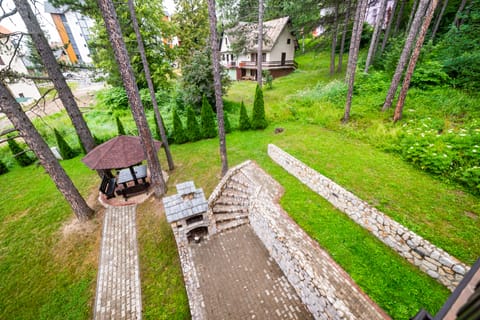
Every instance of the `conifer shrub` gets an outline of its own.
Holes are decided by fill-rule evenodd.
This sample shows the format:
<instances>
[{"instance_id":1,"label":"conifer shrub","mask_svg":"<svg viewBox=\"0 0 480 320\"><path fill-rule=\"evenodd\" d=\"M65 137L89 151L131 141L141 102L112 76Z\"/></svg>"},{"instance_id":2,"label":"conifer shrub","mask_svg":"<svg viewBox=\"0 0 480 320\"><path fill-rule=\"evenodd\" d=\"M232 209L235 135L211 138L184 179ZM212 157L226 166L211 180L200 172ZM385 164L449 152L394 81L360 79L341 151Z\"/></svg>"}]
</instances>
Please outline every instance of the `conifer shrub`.
<instances>
[{"instance_id":1,"label":"conifer shrub","mask_svg":"<svg viewBox=\"0 0 480 320\"><path fill-rule=\"evenodd\" d=\"M230 133L232 132L232 128L229 120L228 115L225 111L224 114L224 125L225 133Z\"/></svg>"},{"instance_id":2,"label":"conifer shrub","mask_svg":"<svg viewBox=\"0 0 480 320\"><path fill-rule=\"evenodd\" d=\"M201 133L203 138L212 138L217 136L217 131L214 117L214 113L210 104L206 98L205 95L202 100L201 119Z\"/></svg>"},{"instance_id":3,"label":"conifer shrub","mask_svg":"<svg viewBox=\"0 0 480 320\"><path fill-rule=\"evenodd\" d=\"M10 149L15 159L20 166L25 167L31 164L35 161L35 159L29 156L24 150L15 140L16 139L9 139L8 142L9 149Z\"/></svg>"},{"instance_id":4,"label":"conifer shrub","mask_svg":"<svg viewBox=\"0 0 480 320\"><path fill-rule=\"evenodd\" d=\"M241 103L239 121L239 130L243 131L248 130L251 128L251 124L243 101Z\"/></svg>"},{"instance_id":5,"label":"conifer shrub","mask_svg":"<svg viewBox=\"0 0 480 320\"><path fill-rule=\"evenodd\" d=\"M262 89L257 84L256 89L253 108L251 125L252 129L264 129L266 128L268 124L265 117L264 102Z\"/></svg>"},{"instance_id":6,"label":"conifer shrub","mask_svg":"<svg viewBox=\"0 0 480 320\"><path fill-rule=\"evenodd\" d=\"M189 141L197 141L201 139L201 135L199 125L196 119L195 112L191 106L187 106L187 134Z\"/></svg>"},{"instance_id":7,"label":"conifer shrub","mask_svg":"<svg viewBox=\"0 0 480 320\"><path fill-rule=\"evenodd\" d=\"M68 144L63 137L57 130L58 129L54 129L54 132L57 143L60 153L60 154L64 160L67 160L75 157L77 154Z\"/></svg>"},{"instance_id":8,"label":"conifer shrub","mask_svg":"<svg viewBox=\"0 0 480 320\"><path fill-rule=\"evenodd\" d=\"M118 135L126 135L126 133L123 125L119 117L117 115L116 117L116 122Z\"/></svg>"},{"instance_id":9,"label":"conifer shrub","mask_svg":"<svg viewBox=\"0 0 480 320\"><path fill-rule=\"evenodd\" d=\"M7 166L0 160L0 175L7 173L9 171Z\"/></svg>"},{"instance_id":10,"label":"conifer shrub","mask_svg":"<svg viewBox=\"0 0 480 320\"><path fill-rule=\"evenodd\" d=\"M188 136L187 136L181 120L178 114L176 109L174 107L172 116L173 122L173 139L175 143L180 144L186 143L188 140Z\"/></svg>"}]
</instances>

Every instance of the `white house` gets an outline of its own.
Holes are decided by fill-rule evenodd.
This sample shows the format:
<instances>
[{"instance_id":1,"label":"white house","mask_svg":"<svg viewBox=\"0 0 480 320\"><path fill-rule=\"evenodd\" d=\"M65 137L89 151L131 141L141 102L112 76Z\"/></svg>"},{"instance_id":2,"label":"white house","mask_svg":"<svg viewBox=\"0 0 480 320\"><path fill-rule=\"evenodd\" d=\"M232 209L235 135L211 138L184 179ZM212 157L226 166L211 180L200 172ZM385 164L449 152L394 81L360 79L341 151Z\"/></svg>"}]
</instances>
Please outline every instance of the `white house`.
<instances>
[{"instance_id":1,"label":"white house","mask_svg":"<svg viewBox=\"0 0 480 320\"><path fill-rule=\"evenodd\" d=\"M15 54L15 46L10 36L12 34L11 31L0 25L0 70L2 70L9 67L12 71L22 74L29 74L21 58L19 53ZM27 104L42 97L33 81L25 79L21 79L13 81L7 82L7 85L18 102L22 104Z\"/></svg>"},{"instance_id":2,"label":"white house","mask_svg":"<svg viewBox=\"0 0 480 320\"><path fill-rule=\"evenodd\" d=\"M242 22L235 27L225 31L221 39L220 52L221 64L227 68L229 75L232 80L256 80L257 66L258 32L256 23L246 23ZM297 45L297 41L293 33L289 17L281 18L264 22L263 29L264 29L262 57L262 66L263 70L269 70L274 78L286 75L290 73L296 69L297 65L294 60L294 56Z\"/></svg>"}]
</instances>

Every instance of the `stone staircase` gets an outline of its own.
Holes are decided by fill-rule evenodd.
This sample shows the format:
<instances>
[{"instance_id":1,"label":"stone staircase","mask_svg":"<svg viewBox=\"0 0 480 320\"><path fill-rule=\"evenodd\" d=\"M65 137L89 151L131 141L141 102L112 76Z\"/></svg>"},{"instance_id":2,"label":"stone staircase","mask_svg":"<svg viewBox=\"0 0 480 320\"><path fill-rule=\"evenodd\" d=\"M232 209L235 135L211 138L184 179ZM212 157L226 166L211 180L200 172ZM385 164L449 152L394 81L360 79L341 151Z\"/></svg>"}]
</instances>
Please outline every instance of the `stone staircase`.
<instances>
[{"instance_id":1,"label":"stone staircase","mask_svg":"<svg viewBox=\"0 0 480 320\"><path fill-rule=\"evenodd\" d=\"M219 189L213 193L209 200L210 219L216 226L216 231L221 232L248 223L249 199L252 191L249 179L240 171L235 170L223 179Z\"/></svg>"}]
</instances>

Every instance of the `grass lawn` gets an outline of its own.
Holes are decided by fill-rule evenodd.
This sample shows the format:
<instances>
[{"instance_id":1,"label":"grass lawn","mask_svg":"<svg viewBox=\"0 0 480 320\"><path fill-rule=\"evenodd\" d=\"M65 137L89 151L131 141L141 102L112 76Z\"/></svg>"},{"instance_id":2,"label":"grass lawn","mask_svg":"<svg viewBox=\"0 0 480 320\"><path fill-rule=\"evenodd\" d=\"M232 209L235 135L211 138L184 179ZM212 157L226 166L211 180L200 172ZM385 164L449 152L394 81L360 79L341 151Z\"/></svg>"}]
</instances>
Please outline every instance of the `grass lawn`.
<instances>
[{"instance_id":1,"label":"grass lawn","mask_svg":"<svg viewBox=\"0 0 480 320\"><path fill-rule=\"evenodd\" d=\"M272 90L264 90L266 113L272 124L264 131L234 132L227 137L230 167L252 158L285 187L285 193L280 202L294 220L340 264L373 300L395 319L408 319L422 307L435 314L450 293L445 288L415 268L273 162L267 156L267 143L274 143L384 212L391 217L468 264L472 264L480 255L480 207L478 198L467 193L453 184L446 184L404 162L398 155L384 152L379 147L385 139L398 133L399 128L388 122L389 114L374 114L381 94L355 96L351 125L339 126L342 109L338 107L341 101L332 101L320 104L312 92L332 80L328 75L328 56L308 54L297 58L301 68L289 76L274 81ZM41 167L31 166L26 168L13 168L11 172L1 176L0 209L0 319L89 319L92 313L101 229L102 209L92 221L84 225L72 224L72 212ZM151 200L138 207L138 223L144 317L148 319L188 319L190 314L173 235L163 216L158 200ZM217 139L171 146L176 167L169 180L169 194L173 194L177 183L192 180L209 195L220 180L220 162ZM84 196L95 195L99 180L94 173L83 165L78 158L61 162ZM251 111L255 82L237 82L229 91L227 99L236 102L244 101ZM97 121L88 122L94 132L115 132L115 128L110 115L92 112L87 115ZM69 123L64 114L51 116L55 124ZM406 117L413 117L413 113L428 115L428 110L420 107L406 113ZM418 93L414 101L429 105L427 94ZM72 144L76 140L69 127L65 128ZM277 135L273 132L275 127L283 127L286 131Z\"/></svg>"}]
</instances>

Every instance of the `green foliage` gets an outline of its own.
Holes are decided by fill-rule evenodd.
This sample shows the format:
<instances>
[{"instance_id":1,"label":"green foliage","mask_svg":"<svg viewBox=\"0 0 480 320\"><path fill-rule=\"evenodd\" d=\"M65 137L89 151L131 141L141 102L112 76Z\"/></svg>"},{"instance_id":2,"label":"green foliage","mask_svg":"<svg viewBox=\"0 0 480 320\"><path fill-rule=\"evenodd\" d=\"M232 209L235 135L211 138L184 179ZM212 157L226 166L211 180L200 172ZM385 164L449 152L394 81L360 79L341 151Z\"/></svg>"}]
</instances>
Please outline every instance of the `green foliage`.
<instances>
[{"instance_id":1,"label":"green foliage","mask_svg":"<svg viewBox=\"0 0 480 320\"><path fill-rule=\"evenodd\" d=\"M416 87L420 88L425 89L432 86L441 86L447 84L449 80L448 76L442 68L442 66L440 62L433 60L426 60L428 61L423 61L419 64L416 67L411 80L411 87Z\"/></svg>"},{"instance_id":2,"label":"green foliage","mask_svg":"<svg viewBox=\"0 0 480 320\"><path fill-rule=\"evenodd\" d=\"M173 109L172 117L173 121L173 139L175 143L180 144L186 143L189 139L186 133L181 120L178 114L176 109Z\"/></svg>"},{"instance_id":3,"label":"green foliage","mask_svg":"<svg viewBox=\"0 0 480 320\"><path fill-rule=\"evenodd\" d=\"M215 115L210 104L205 96L204 96L202 100L201 119L201 131L202 137L208 139L208 138L212 138L217 136L217 130L215 122Z\"/></svg>"},{"instance_id":4,"label":"green foliage","mask_svg":"<svg viewBox=\"0 0 480 320\"><path fill-rule=\"evenodd\" d=\"M119 117L117 115L115 119L116 119L117 131L118 135L126 135L126 133L123 125Z\"/></svg>"},{"instance_id":5,"label":"green foliage","mask_svg":"<svg viewBox=\"0 0 480 320\"><path fill-rule=\"evenodd\" d=\"M263 70L262 73L262 77L265 83L269 90L273 88L273 76L271 74L270 70Z\"/></svg>"},{"instance_id":6,"label":"green foliage","mask_svg":"<svg viewBox=\"0 0 480 320\"><path fill-rule=\"evenodd\" d=\"M243 131L248 130L251 128L250 120L247 113L246 108L242 99L240 110L239 126L239 130Z\"/></svg>"},{"instance_id":7,"label":"green foliage","mask_svg":"<svg viewBox=\"0 0 480 320\"><path fill-rule=\"evenodd\" d=\"M124 110L129 108L129 104L126 92L123 87L113 87L106 90L99 91L98 98L99 102L108 110L112 112L116 110Z\"/></svg>"},{"instance_id":8,"label":"green foliage","mask_svg":"<svg viewBox=\"0 0 480 320\"><path fill-rule=\"evenodd\" d=\"M454 26L447 32L439 44L438 53L445 70L452 79L452 84L457 87L463 88L474 91L480 89L480 2L476 1L472 1L466 9L462 17L462 24L458 29Z\"/></svg>"},{"instance_id":9,"label":"green foliage","mask_svg":"<svg viewBox=\"0 0 480 320\"><path fill-rule=\"evenodd\" d=\"M187 133L189 141L197 141L201 139L201 135L200 130L198 123L196 119L195 113L192 107L188 105L187 110Z\"/></svg>"},{"instance_id":10,"label":"green foliage","mask_svg":"<svg viewBox=\"0 0 480 320\"><path fill-rule=\"evenodd\" d=\"M255 94L253 110L252 115L251 127L256 130L259 129L265 129L268 125L265 116L263 93L262 89L257 84Z\"/></svg>"},{"instance_id":11,"label":"green foliage","mask_svg":"<svg viewBox=\"0 0 480 320\"><path fill-rule=\"evenodd\" d=\"M206 97L208 101L211 105L215 105L215 96L213 76L213 72L210 49L208 49L201 51L197 51L193 53L192 61L183 67L181 83L183 104L193 106L196 111L200 110L202 103L202 97ZM226 92L227 89L231 82L224 68L221 68L222 88L222 92Z\"/></svg>"},{"instance_id":12,"label":"green foliage","mask_svg":"<svg viewBox=\"0 0 480 320\"><path fill-rule=\"evenodd\" d=\"M7 166L5 165L3 161L0 160L0 175L7 173L9 171Z\"/></svg>"},{"instance_id":13,"label":"green foliage","mask_svg":"<svg viewBox=\"0 0 480 320\"><path fill-rule=\"evenodd\" d=\"M23 167L29 166L31 164L36 160L32 158L24 151L24 149L14 140L16 139L12 139L8 140L8 145L11 152L18 164Z\"/></svg>"},{"instance_id":14,"label":"green foliage","mask_svg":"<svg viewBox=\"0 0 480 320\"><path fill-rule=\"evenodd\" d=\"M64 160L66 160L74 158L77 154L68 144L63 137L58 131L57 129L54 129L54 132L57 143L58 149L59 147L60 154Z\"/></svg>"},{"instance_id":15,"label":"green foliage","mask_svg":"<svg viewBox=\"0 0 480 320\"><path fill-rule=\"evenodd\" d=\"M172 70L172 64L175 59L175 54L173 49L163 43L162 39L169 39L175 32L171 23L165 19L159 19L158 13L163 12L162 1L158 0L152 0L135 4L136 15L140 25L140 29L153 82L155 88L166 88L170 86L170 79L174 77ZM91 56L96 69L102 70L98 77L114 87L122 87L123 84L115 58L112 47L107 35L103 20L97 9L89 12L95 20L95 24L92 30L93 35L89 42L89 47L91 51ZM115 5L117 15L119 19L123 36L127 49L139 89L147 87L143 66L138 48L137 39L131 21L130 14L126 5ZM92 3L92 7L96 8L96 3Z\"/></svg>"},{"instance_id":16,"label":"green foliage","mask_svg":"<svg viewBox=\"0 0 480 320\"><path fill-rule=\"evenodd\" d=\"M225 133L231 133L232 131L232 126L231 126L227 112L224 112L224 125Z\"/></svg>"}]
</instances>

